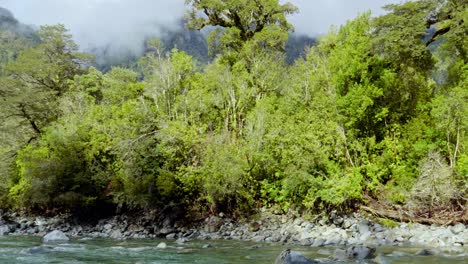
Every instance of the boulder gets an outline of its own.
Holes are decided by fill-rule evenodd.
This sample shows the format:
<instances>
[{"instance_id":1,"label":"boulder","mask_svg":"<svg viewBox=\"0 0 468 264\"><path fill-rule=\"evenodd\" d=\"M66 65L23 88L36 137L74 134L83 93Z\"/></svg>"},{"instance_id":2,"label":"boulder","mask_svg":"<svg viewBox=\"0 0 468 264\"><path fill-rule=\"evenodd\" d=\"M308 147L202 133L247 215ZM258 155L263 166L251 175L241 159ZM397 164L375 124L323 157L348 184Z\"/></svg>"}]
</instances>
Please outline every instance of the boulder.
<instances>
[{"instance_id":1,"label":"boulder","mask_svg":"<svg viewBox=\"0 0 468 264\"><path fill-rule=\"evenodd\" d=\"M112 230L109 235L110 238L120 240L118 239L123 239L124 237L121 231L117 229L116 230Z\"/></svg>"},{"instance_id":2,"label":"boulder","mask_svg":"<svg viewBox=\"0 0 468 264\"><path fill-rule=\"evenodd\" d=\"M69 239L62 231L58 230L54 230L54 231L47 233L43 238L43 242L45 243L58 242L69 241Z\"/></svg>"},{"instance_id":3,"label":"boulder","mask_svg":"<svg viewBox=\"0 0 468 264\"><path fill-rule=\"evenodd\" d=\"M163 242L159 243L156 247L158 249L166 249L167 248L167 244Z\"/></svg>"},{"instance_id":4,"label":"boulder","mask_svg":"<svg viewBox=\"0 0 468 264\"><path fill-rule=\"evenodd\" d=\"M300 253L289 249L285 249L277 258L275 264L316 264L317 262L308 258L307 258Z\"/></svg>"}]
</instances>

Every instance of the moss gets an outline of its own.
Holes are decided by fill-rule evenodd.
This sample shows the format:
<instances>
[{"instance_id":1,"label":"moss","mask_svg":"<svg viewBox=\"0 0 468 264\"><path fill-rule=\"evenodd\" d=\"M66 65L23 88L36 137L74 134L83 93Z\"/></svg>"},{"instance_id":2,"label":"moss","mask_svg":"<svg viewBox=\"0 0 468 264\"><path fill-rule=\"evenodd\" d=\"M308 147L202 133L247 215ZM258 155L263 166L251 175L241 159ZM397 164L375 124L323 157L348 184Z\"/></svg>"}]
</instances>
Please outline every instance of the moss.
<instances>
[{"instance_id":1,"label":"moss","mask_svg":"<svg viewBox=\"0 0 468 264\"><path fill-rule=\"evenodd\" d=\"M384 218L378 218L377 221L378 222L382 225L388 228L394 228L398 227L399 223L395 221L390 219Z\"/></svg>"}]
</instances>

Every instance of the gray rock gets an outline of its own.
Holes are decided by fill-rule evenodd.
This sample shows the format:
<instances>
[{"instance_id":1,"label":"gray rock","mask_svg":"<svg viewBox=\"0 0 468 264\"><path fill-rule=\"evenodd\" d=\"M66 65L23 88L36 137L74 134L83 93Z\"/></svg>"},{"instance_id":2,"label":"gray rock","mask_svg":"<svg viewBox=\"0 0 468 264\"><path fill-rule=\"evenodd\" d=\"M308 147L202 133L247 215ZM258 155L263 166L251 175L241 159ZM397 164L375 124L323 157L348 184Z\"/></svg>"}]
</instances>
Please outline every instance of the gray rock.
<instances>
[{"instance_id":1,"label":"gray rock","mask_svg":"<svg viewBox=\"0 0 468 264\"><path fill-rule=\"evenodd\" d=\"M167 244L163 242L159 243L156 247L158 249L166 249L167 248Z\"/></svg>"},{"instance_id":2,"label":"gray rock","mask_svg":"<svg viewBox=\"0 0 468 264\"><path fill-rule=\"evenodd\" d=\"M171 233L166 235L166 239L172 240L176 238L176 233Z\"/></svg>"},{"instance_id":3,"label":"gray rock","mask_svg":"<svg viewBox=\"0 0 468 264\"><path fill-rule=\"evenodd\" d=\"M3 225L1 226L0 227L0 236L3 236L9 234L10 232L11 231L9 226L7 225Z\"/></svg>"},{"instance_id":4,"label":"gray rock","mask_svg":"<svg viewBox=\"0 0 468 264\"><path fill-rule=\"evenodd\" d=\"M43 242L45 243L58 242L69 241L69 239L62 231L58 230L54 230L54 231L47 233L43 238Z\"/></svg>"},{"instance_id":5,"label":"gray rock","mask_svg":"<svg viewBox=\"0 0 468 264\"><path fill-rule=\"evenodd\" d=\"M452 233L457 234L461 233L461 232L465 231L466 227L464 224L460 223L459 224L452 226L451 229Z\"/></svg>"},{"instance_id":6,"label":"gray rock","mask_svg":"<svg viewBox=\"0 0 468 264\"><path fill-rule=\"evenodd\" d=\"M277 258L275 264L316 264L317 262L308 258L307 258L300 253L289 249L285 249Z\"/></svg>"},{"instance_id":7,"label":"gray rock","mask_svg":"<svg viewBox=\"0 0 468 264\"><path fill-rule=\"evenodd\" d=\"M341 249L336 249L334 254L334 258L341 261L352 260L360 260L373 258L376 249L375 248L359 246L352 246L354 247L350 247L345 250Z\"/></svg>"},{"instance_id":8,"label":"gray rock","mask_svg":"<svg viewBox=\"0 0 468 264\"><path fill-rule=\"evenodd\" d=\"M174 233L174 229L169 227L164 227L160 229L157 232L158 235L163 237L169 234Z\"/></svg>"},{"instance_id":9,"label":"gray rock","mask_svg":"<svg viewBox=\"0 0 468 264\"><path fill-rule=\"evenodd\" d=\"M379 224L374 224L373 229L374 232L376 233L383 232L384 230L384 228Z\"/></svg>"},{"instance_id":10,"label":"gray rock","mask_svg":"<svg viewBox=\"0 0 468 264\"><path fill-rule=\"evenodd\" d=\"M358 231L361 234L365 234L370 232L369 221L365 220L361 220L357 225Z\"/></svg>"},{"instance_id":11,"label":"gray rock","mask_svg":"<svg viewBox=\"0 0 468 264\"><path fill-rule=\"evenodd\" d=\"M355 222L354 219L345 218L342 224L342 227L345 229L349 229L354 223Z\"/></svg>"},{"instance_id":12,"label":"gray rock","mask_svg":"<svg viewBox=\"0 0 468 264\"><path fill-rule=\"evenodd\" d=\"M355 246L348 248L346 251L347 256L351 259L355 259L359 260L372 258L373 257L376 250L375 248L369 247L362 247Z\"/></svg>"},{"instance_id":13,"label":"gray rock","mask_svg":"<svg viewBox=\"0 0 468 264\"><path fill-rule=\"evenodd\" d=\"M115 239L123 239L123 235L120 230L112 230L109 235L110 238Z\"/></svg>"},{"instance_id":14,"label":"gray rock","mask_svg":"<svg viewBox=\"0 0 468 264\"><path fill-rule=\"evenodd\" d=\"M342 217L338 216L339 217L335 217L333 220L333 224L337 225L339 226L343 224L344 220Z\"/></svg>"},{"instance_id":15,"label":"gray rock","mask_svg":"<svg viewBox=\"0 0 468 264\"><path fill-rule=\"evenodd\" d=\"M181 237L182 238L178 238L176 241L177 244L183 244L189 241L189 239Z\"/></svg>"},{"instance_id":16,"label":"gray rock","mask_svg":"<svg viewBox=\"0 0 468 264\"><path fill-rule=\"evenodd\" d=\"M210 244L205 244L201 247L204 249L212 248L213 246Z\"/></svg>"},{"instance_id":17,"label":"gray rock","mask_svg":"<svg viewBox=\"0 0 468 264\"><path fill-rule=\"evenodd\" d=\"M220 228L223 222L222 223L222 219L216 216L212 216L212 217L205 219L206 224L204 228L205 232L209 233L213 233L218 231Z\"/></svg>"},{"instance_id":18,"label":"gray rock","mask_svg":"<svg viewBox=\"0 0 468 264\"><path fill-rule=\"evenodd\" d=\"M338 245L340 244L342 240L341 241L341 236L338 234L334 234L327 238L327 239L324 243L325 246L334 245Z\"/></svg>"}]
</instances>

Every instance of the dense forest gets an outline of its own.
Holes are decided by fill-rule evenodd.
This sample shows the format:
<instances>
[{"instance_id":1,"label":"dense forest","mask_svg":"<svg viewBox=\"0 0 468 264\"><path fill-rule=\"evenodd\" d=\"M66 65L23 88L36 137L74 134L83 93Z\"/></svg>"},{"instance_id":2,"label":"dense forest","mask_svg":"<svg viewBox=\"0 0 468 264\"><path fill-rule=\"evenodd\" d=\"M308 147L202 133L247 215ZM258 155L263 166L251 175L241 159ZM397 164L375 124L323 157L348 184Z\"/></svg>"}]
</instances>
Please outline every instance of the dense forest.
<instances>
[{"instance_id":1,"label":"dense forest","mask_svg":"<svg viewBox=\"0 0 468 264\"><path fill-rule=\"evenodd\" d=\"M468 41L468 9L464 0L421 0L386 6L387 13L376 18L365 12L341 27L334 27L301 57L294 61L285 54L286 43L293 28L285 17L298 11L293 5L275 0L247 1L186 0L189 11L185 18L189 29L215 28L207 37L209 60L200 60L157 39L148 40L145 54L129 67L93 68L93 55L82 53L63 25L43 26L34 31L23 26L7 11L0 8L0 136L0 206L6 209L34 212L57 211L96 211L105 208L132 210L179 208L187 217L222 212L240 216L250 214L260 207L271 207L281 212L292 209L311 214L335 210L343 212L377 204L390 208L400 207L416 216L438 217L447 212L466 214L468 183L468 69L467 63Z\"/></svg>"}]
</instances>

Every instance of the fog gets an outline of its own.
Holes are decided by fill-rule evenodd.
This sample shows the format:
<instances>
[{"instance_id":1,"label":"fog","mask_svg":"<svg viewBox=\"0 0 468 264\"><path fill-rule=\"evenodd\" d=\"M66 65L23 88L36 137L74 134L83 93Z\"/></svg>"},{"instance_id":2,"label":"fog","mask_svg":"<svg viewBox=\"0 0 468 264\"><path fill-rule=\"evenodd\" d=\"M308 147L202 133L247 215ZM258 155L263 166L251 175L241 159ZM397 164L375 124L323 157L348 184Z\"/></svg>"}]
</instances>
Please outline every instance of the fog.
<instances>
[{"instance_id":1,"label":"fog","mask_svg":"<svg viewBox=\"0 0 468 264\"><path fill-rule=\"evenodd\" d=\"M82 49L87 50L98 47L107 47L113 50L129 50L136 54L141 51L146 36L157 36L162 30L175 29L181 26L177 22L185 11L184 0L0 0L0 5L12 11L16 18L23 23L31 25L38 25L62 23L69 29ZM294 25L298 33L313 36L326 33L331 25L339 25L354 17L360 12L371 10L376 14L382 13L381 6L390 2L401 2L394 0L289 0L299 8L301 12L288 18Z\"/></svg>"},{"instance_id":2,"label":"fog","mask_svg":"<svg viewBox=\"0 0 468 264\"><path fill-rule=\"evenodd\" d=\"M184 0L0 0L0 5L12 11L16 18L23 23L31 25L64 24L71 32L82 49L87 50L98 47L109 47L113 50L120 50L125 49L137 53L142 49L144 40L148 36L154 36L159 34L161 30L177 27L177 22L184 12Z\"/></svg>"},{"instance_id":3,"label":"fog","mask_svg":"<svg viewBox=\"0 0 468 264\"><path fill-rule=\"evenodd\" d=\"M383 14L385 12L381 7L387 4L394 3L399 3L404 2L401 0L288 0L299 8L299 14L289 17L289 21L294 25L297 33L314 36L326 33L332 25L338 26L345 23L346 21L355 18L360 13L370 10L374 16Z\"/></svg>"}]
</instances>

